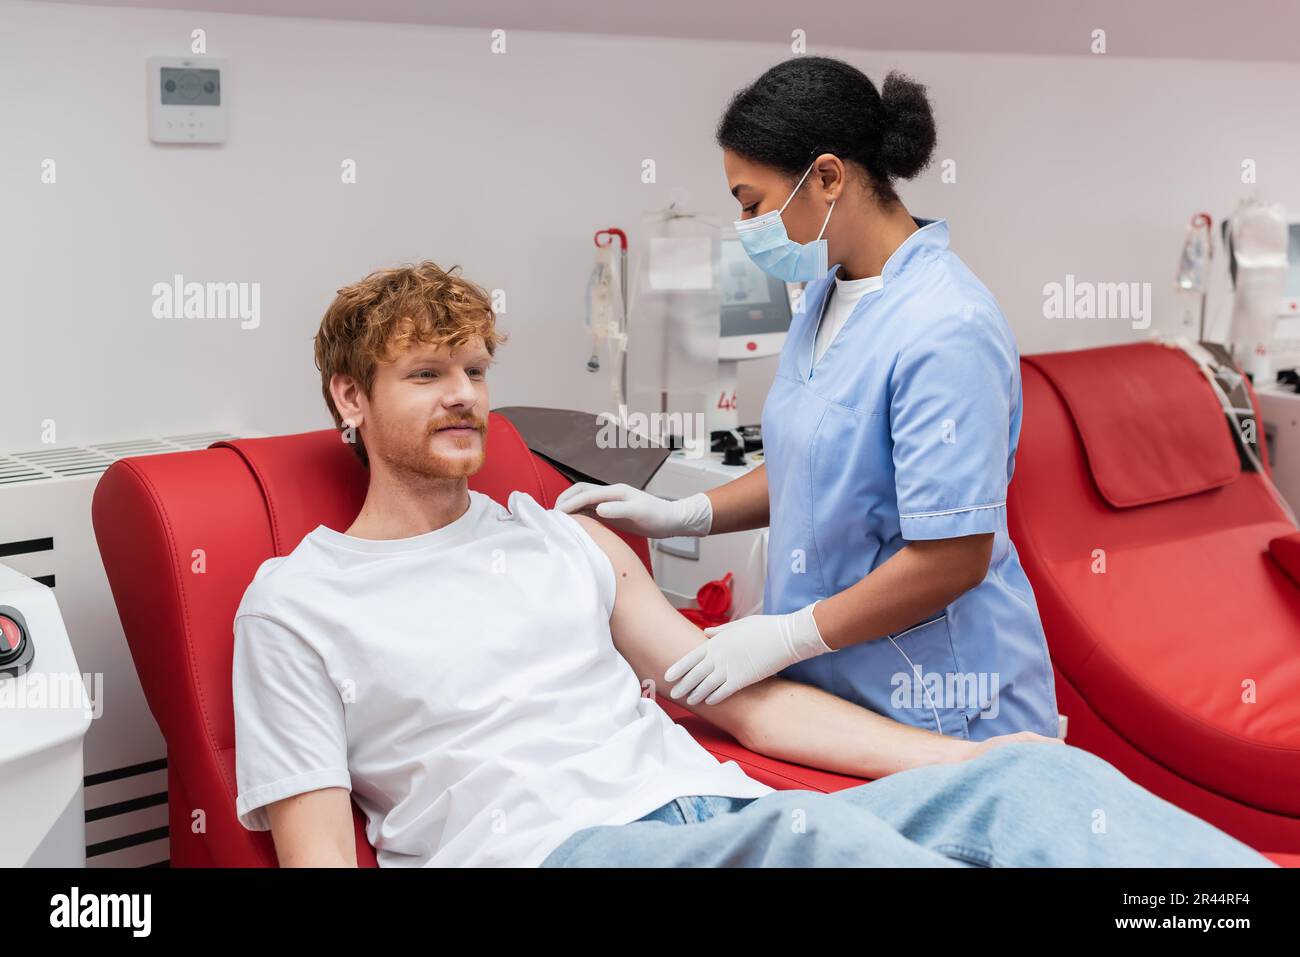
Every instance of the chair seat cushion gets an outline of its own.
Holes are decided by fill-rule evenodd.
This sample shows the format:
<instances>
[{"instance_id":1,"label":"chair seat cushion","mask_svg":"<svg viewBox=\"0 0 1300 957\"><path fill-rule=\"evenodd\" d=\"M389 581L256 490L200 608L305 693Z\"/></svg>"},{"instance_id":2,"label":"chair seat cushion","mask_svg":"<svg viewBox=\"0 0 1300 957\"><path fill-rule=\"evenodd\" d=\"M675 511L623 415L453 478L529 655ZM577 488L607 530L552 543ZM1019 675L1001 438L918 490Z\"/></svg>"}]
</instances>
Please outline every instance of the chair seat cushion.
<instances>
[{"instance_id":1,"label":"chair seat cushion","mask_svg":"<svg viewBox=\"0 0 1300 957\"><path fill-rule=\"evenodd\" d=\"M1215 792L1265 810L1300 815L1300 619L1300 592L1267 555L1268 542L1279 533L1277 522L1202 532L1192 548L1186 540L1157 540L1106 549L1104 571L1089 557L1055 558L1046 563L1051 589L1073 612L1053 620L1054 654L1099 715L1126 739L1172 771Z\"/></svg>"}]
</instances>

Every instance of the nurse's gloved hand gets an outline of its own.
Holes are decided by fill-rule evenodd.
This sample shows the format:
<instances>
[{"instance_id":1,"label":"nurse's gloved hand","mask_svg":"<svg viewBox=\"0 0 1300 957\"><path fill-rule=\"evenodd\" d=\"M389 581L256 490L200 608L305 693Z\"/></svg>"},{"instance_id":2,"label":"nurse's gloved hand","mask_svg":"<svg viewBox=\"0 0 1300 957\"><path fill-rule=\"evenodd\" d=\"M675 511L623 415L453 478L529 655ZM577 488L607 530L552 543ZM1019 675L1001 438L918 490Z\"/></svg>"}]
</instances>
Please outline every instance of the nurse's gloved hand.
<instances>
[{"instance_id":1,"label":"nurse's gloved hand","mask_svg":"<svg viewBox=\"0 0 1300 957\"><path fill-rule=\"evenodd\" d=\"M557 497L555 508L566 513L584 512L604 520L608 526L616 530L658 539L680 536L702 537L709 534L713 516L711 501L705 493L699 493L680 500L667 500L623 483L608 485L576 483Z\"/></svg>"},{"instance_id":2,"label":"nurse's gloved hand","mask_svg":"<svg viewBox=\"0 0 1300 957\"><path fill-rule=\"evenodd\" d=\"M670 697L676 700L687 694L686 704L717 704L747 686L775 674L789 665L833 650L824 643L812 613L817 601L798 611L784 615L756 615L704 630L710 640L698 646L667 669L663 678L669 683L683 678L670 692Z\"/></svg>"}]
</instances>

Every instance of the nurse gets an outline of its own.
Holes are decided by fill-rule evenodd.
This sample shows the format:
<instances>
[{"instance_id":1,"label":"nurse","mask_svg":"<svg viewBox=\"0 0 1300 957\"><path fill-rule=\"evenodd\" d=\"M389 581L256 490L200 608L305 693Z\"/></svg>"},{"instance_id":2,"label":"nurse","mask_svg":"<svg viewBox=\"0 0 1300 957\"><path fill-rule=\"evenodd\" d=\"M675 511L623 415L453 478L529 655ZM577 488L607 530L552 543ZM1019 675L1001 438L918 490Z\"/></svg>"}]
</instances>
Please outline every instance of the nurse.
<instances>
[{"instance_id":1,"label":"nurse","mask_svg":"<svg viewBox=\"0 0 1300 957\"><path fill-rule=\"evenodd\" d=\"M1020 361L1013 336L992 294L949 247L948 221L912 217L892 186L928 166L937 136L924 87L894 72L879 90L857 69L836 59L804 56L778 64L733 97L716 131L731 192L741 206L738 236L754 263L781 280L807 283L761 415L765 464L728 484L675 502L626 486L575 485L557 500L557 509L594 513L613 527L654 538L715 534L770 526L763 613L706 630L709 639L666 671L672 697L712 704L773 673L816 686L912 726L973 740L1019 731L1059 736L1053 675L1035 599L1007 530L1006 499L1021 423Z\"/></svg>"}]
</instances>

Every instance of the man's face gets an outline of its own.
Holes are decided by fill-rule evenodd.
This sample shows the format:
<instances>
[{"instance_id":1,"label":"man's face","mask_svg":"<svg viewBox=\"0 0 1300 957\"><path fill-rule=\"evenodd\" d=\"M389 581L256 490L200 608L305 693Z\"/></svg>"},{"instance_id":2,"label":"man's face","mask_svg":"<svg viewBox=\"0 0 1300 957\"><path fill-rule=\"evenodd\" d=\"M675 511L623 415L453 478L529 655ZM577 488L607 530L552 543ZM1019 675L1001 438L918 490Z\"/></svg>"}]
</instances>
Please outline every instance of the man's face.
<instances>
[{"instance_id":1,"label":"man's face","mask_svg":"<svg viewBox=\"0 0 1300 957\"><path fill-rule=\"evenodd\" d=\"M461 478L479 471L484 461L488 410L487 370L492 361L481 337L476 336L454 350L445 345L414 344L390 360L377 366L365 423L364 439L372 467L380 459L397 472L408 472L424 478Z\"/></svg>"}]
</instances>

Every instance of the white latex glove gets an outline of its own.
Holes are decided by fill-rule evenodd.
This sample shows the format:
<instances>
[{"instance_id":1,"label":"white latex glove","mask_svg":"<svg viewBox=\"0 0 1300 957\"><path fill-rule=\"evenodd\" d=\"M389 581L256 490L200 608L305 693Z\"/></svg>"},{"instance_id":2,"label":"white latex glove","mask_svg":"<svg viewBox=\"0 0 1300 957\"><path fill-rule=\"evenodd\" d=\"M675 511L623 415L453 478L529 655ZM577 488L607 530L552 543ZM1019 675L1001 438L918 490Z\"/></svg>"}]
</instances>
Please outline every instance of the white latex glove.
<instances>
[{"instance_id":1,"label":"white latex glove","mask_svg":"<svg viewBox=\"0 0 1300 957\"><path fill-rule=\"evenodd\" d=\"M658 539L680 536L702 537L709 534L713 516L711 502L706 494L700 493L678 500L664 499L626 484L600 485L578 482L560 494L555 503L555 509L568 513L592 512L616 530Z\"/></svg>"},{"instance_id":2,"label":"white latex glove","mask_svg":"<svg viewBox=\"0 0 1300 957\"><path fill-rule=\"evenodd\" d=\"M717 704L747 686L772 675L792 664L833 650L824 643L813 616L815 602L798 611L784 615L755 615L704 630L709 640L695 648L668 668L663 678L670 683L686 675L670 692L670 698L677 699L688 693L686 704Z\"/></svg>"}]
</instances>

